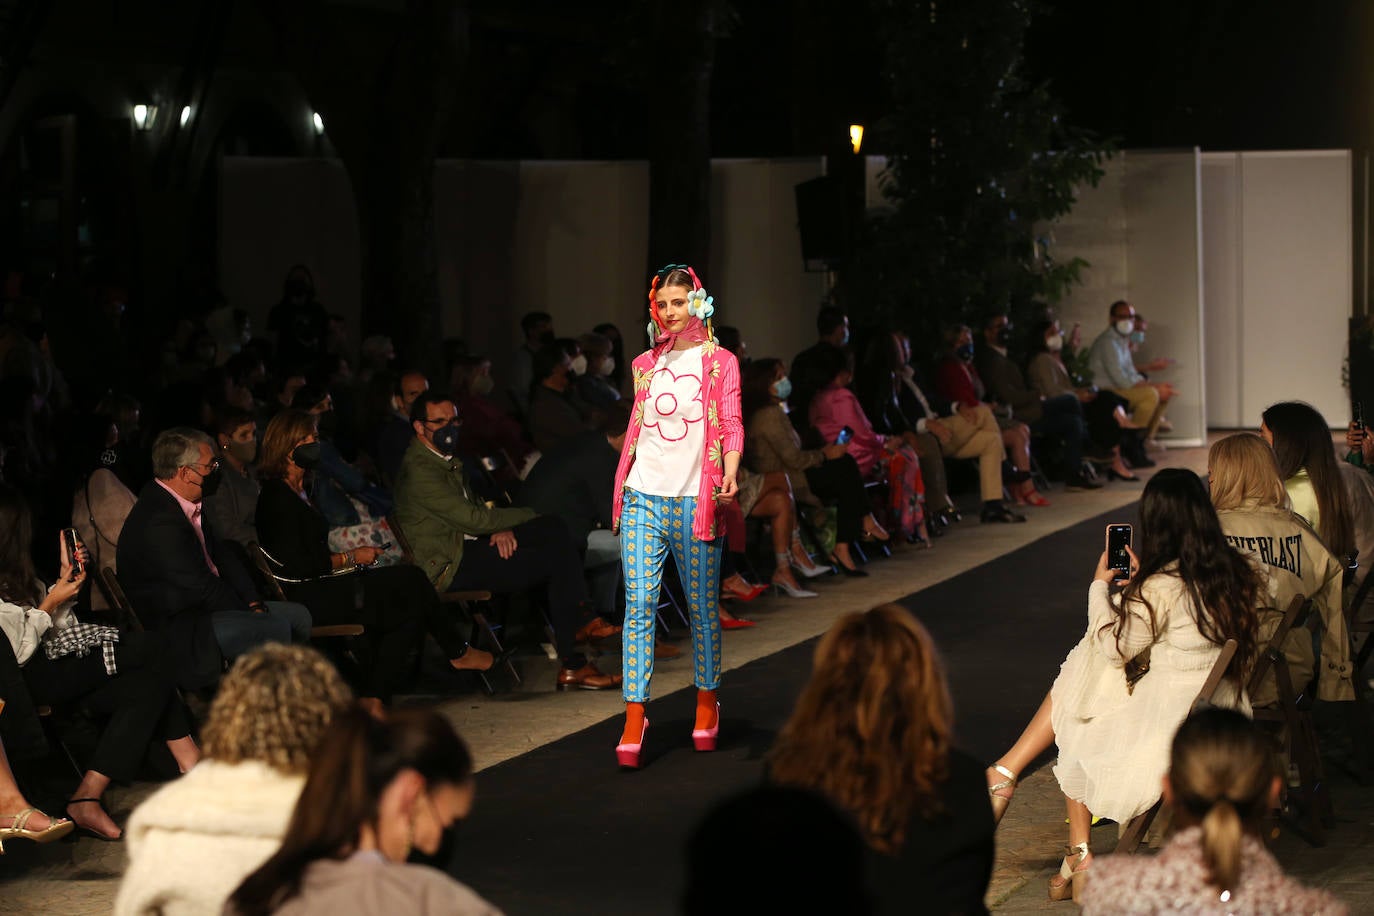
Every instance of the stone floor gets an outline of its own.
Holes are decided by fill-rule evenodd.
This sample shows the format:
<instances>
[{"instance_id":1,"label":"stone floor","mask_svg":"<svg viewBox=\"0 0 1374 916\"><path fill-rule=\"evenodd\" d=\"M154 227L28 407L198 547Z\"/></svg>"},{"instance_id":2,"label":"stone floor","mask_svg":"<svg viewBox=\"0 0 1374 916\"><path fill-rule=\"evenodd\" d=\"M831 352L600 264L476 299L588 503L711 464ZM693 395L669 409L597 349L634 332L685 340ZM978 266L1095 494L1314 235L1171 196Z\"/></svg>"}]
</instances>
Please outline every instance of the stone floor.
<instances>
[{"instance_id":1,"label":"stone floor","mask_svg":"<svg viewBox=\"0 0 1374 916\"><path fill-rule=\"evenodd\" d=\"M964 521L930 551L903 550L897 562L872 563L868 579L846 581L812 599L767 598L746 606L759 627L726 633L726 669L737 667L822 633L836 617L858 605L870 606L905 596L1053 532L1137 499L1140 488L1117 484L1092 493L1054 493L1051 507L1031 510L1028 524L980 527L975 520ZM471 746L480 770L620 713L618 692L554 693L555 664L533 656L522 660L524 687L490 697L471 692L443 704ZM124 861L124 845L87 839L41 847L13 841L0 863L6 913L104 914L110 911ZM1026 777L998 834L999 854L988 902L1000 913L1028 912L1046 907L1044 885L1054 870L1065 833L1060 796L1047 768ZM1330 886L1351 903L1354 912L1374 912L1374 869L1367 866L1367 842L1374 827L1374 791L1348 783L1335 786L1340 822L1325 850L1310 850L1299 840L1281 839L1279 848L1285 864L1306 879ZM106 798L111 814L121 823L154 786L140 784L112 789ZM661 662L656 669L656 691L662 695L691 683L688 659ZM1205 451L1179 448L1161 456L1161 464L1205 467ZM1094 845L1106 850L1114 840L1114 829L1104 826L1095 831Z\"/></svg>"}]
</instances>

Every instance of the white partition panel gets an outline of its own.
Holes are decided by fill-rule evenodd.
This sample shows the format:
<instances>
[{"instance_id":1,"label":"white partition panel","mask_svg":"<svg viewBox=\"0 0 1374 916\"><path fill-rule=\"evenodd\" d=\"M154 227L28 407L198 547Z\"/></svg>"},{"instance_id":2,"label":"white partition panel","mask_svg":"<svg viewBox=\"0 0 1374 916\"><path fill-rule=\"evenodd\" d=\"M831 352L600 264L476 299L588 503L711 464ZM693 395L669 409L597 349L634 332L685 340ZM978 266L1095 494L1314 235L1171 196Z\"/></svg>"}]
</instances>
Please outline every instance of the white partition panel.
<instances>
[{"instance_id":1,"label":"white partition panel","mask_svg":"<svg viewBox=\"0 0 1374 916\"><path fill-rule=\"evenodd\" d=\"M1244 356L1240 336L1243 297L1241 248L1242 244L1241 215L1243 198L1239 155L1234 153L1203 153L1202 160L1203 243L1205 270L1204 283L1206 302L1207 409L1209 425L1214 428L1229 429L1257 426L1257 418L1246 415L1242 401Z\"/></svg>"},{"instance_id":2,"label":"white partition panel","mask_svg":"<svg viewBox=\"0 0 1374 916\"><path fill-rule=\"evenodd\" d=\"M1243 294L1239 338L1243 362L1241 403L1244 425L1258 425L1260 412L1274 401L1298 399L1312 403L1333 426L1345 426L1350 411L1340 375L1352 299L1352 211L1351 164L1349 151L1242 152L1240 160L1243 207L1241 223Z\"/></svg>"},{"instance_id":3,"label":"white partition panel","mask_svg":"<svg viewBox=\"0 0 1374 916\"><path fill-rule=\"evenodd\" d=\"M1159 438L1184 444L1201 444L1205 439L1206 421L1199 193L1199 156L1196 150L1173 152L1128 152L1124 196L1127 225L1129 293L1126 297L1149 322L1147 339L1136 355L1139 365L1161 356L1175 360L1171 367L1151 374L1151 380L1171 382L1180 390L1167 409L1174 431Z\"/></svg>"},{"instance_id":4,"label":"white partition panel","mask_svg":"<svg viewBox=\"0 0 1374 916\"><path fill-rule=\"evenodd\" d=\"M1096 187L1085 186L1078 189L1076 204L1071 213L1052 225L1039 227L1036 235L1048 239L1051 256L1063 263L1077 256L1088 262L1080 274L1081 283L1071 288L1054 307L1066 333L1079 323L1085 348L1107 326L1110 303L1126 296L1128 285L1127 217L1124 200L1125 158L1119 156L1104 165L1105 174Z\"/></svg>"}]
</instances>

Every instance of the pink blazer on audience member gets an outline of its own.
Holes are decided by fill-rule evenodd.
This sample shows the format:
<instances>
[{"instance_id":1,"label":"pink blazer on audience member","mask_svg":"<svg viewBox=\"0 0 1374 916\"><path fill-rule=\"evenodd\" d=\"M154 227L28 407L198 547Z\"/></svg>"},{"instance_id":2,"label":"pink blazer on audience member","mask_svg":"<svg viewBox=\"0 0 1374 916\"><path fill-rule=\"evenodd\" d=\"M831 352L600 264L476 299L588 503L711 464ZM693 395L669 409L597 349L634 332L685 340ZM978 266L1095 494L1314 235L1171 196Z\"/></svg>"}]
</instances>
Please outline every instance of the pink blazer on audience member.
<instances>
[{"instance_id":1,"label":"pink blazer on audience member","mask_svg":"<svg viewBox=\"0 0 1374 916\"><path fill-rule=\"evenodd\" d=\"M832 385L821 390L812 401L809 413L809 420L827 443L833 443L842 429L847 426L853 430L853 437L849 444L849 453L856 461L862 474L867 477L881 457L884 449L884 437L876 433L857 399L849 389Z\"/></svg>"}]
</instances>

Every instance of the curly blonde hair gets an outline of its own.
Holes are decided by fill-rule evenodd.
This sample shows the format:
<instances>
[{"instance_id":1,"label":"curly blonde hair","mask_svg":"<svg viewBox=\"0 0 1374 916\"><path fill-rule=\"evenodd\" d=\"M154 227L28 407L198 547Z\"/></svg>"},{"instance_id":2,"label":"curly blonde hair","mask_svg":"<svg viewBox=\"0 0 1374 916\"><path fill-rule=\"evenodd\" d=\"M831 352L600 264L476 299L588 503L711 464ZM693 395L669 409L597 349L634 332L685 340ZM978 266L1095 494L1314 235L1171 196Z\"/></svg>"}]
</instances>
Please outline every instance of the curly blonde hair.
<instances>
[{"instance_id":1,"label":"curly blonde hair","mask_svg":"<svg viewBox=\"0 0 1374 916\"><path fill-rule=\"evenodd\" d=\"M265 763L284 774L305 774L310 758L330 721L353 702L353 694L333 665L317 651L304 646L265 644L239 657L222 681L202 733L204 754L225 764L254 760Z\"/></svg>"},{"instance_id":2,"label":"curly blonde hair","mask_svg":"<svg viewBox=\"0 0 1374 916\"><path fill-rule=\"evenodd\" d=\"M818 643L811 677L768 757L768 771L771 782L817 791L854 817L869 845L882 853L895 854L901 850L912 817L928 818L942 810L941 798L948 771L953 713L943 664L928 632L904 607L887 603L864 613L851 613L837 621Z\"/></svg>"}]
</instances>

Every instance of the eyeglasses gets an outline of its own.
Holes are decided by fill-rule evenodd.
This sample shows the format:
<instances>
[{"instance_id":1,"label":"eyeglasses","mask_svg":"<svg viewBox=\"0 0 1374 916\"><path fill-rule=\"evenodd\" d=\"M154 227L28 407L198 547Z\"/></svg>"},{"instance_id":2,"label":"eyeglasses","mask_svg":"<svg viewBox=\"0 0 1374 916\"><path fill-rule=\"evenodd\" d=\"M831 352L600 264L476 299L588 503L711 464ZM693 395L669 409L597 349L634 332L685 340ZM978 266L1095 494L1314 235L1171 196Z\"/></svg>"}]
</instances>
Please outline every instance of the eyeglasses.
<instances>
[{"instance_id":1,"label":"eyeglasses","mask_svg":"<svg viewBox=\"0 0 1374 916\"><path fill-rule=\"evenodd\" d=\"M461 418L456 416L452 418L447 418L427 419L422 422L427 426L437 429L447 425L461 426L463 422Z\"/></svg>"},{"instance_id":2,"label":"eyeglasses","mask_svg":"<svg viewBox=\"0 0 1374 916\"><path fill-rule=\"evenodd\" d=\"M204 464L208 469L207 474L212 473L220 467L220 462L216 459L207 463L195 462L183 465L181 466L197 469Z\"/></svg>"}]
</instances>

